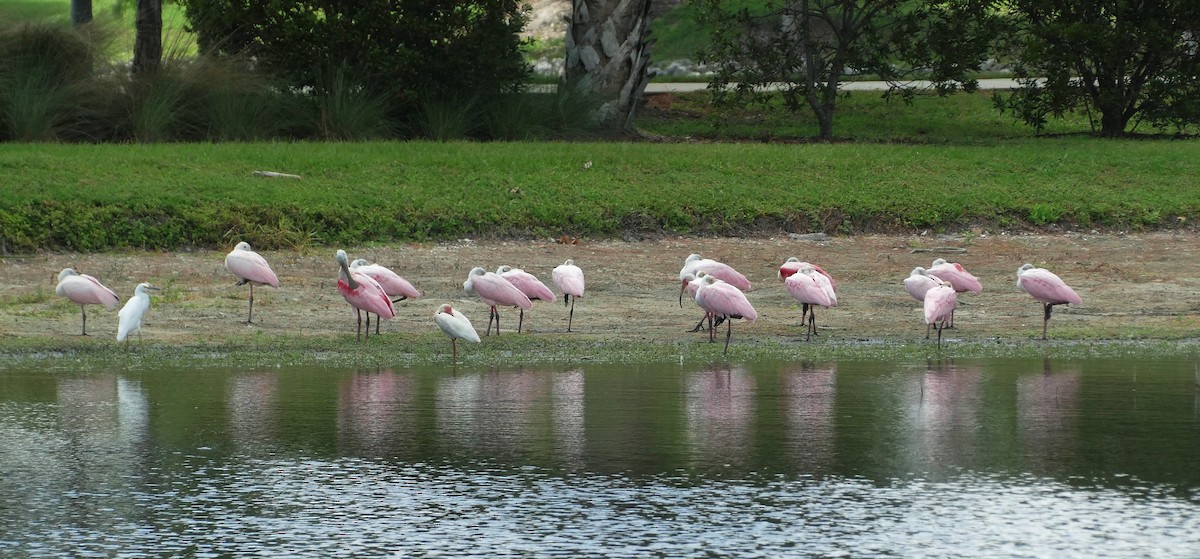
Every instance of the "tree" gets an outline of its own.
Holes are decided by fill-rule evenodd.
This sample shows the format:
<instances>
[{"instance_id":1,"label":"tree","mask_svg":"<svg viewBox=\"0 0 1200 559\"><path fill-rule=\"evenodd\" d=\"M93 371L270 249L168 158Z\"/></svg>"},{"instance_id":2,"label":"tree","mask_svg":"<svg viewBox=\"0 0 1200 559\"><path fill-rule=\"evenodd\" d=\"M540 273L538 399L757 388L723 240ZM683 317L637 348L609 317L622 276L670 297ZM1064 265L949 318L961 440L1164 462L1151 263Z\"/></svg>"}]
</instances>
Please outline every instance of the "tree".
<instances>
[{"instance_id":1,"label":"tree","mask_svg":"<svg viewBox=\"0 0 1200 559\"><path fill-rule=\"evenodd\" d=\"M71 18L72 24L76 26L91 22L93 18L92 7L92 0L71 0Z\"/></svg>"},{"instance_id":2,"label":"tree","mask_svg":"<svg viewBox=\"0 0 1200 559\"><path fill-rule=\"evenodd\" d=\"M571 22L566 38L566 58L564 68L564 86L595 97L599 103L593 120L605 127L621 131L632 130L635 113L649 81L647 70L650 61L648 35L648 26L651 20L650 0L572 0L573 8Z\"/></svg>"},{"instance_id":3,"label":"tree","mask_svg":"<svg viewBox=\"0 0 1200 559\"><path fill-rule=\"evenodd\" d=\"M1162 0L1149 2L1138 0L1007 0L1001 5L1013 15L1016 30L1014 48L1022 88L998 100L1001 105L1040 130L1049 117L1076 110L1086 111L1095 127L1098 113L1099 133L1108 136L1123 135L1131 123L1145 118L1159 124L1200 123L1200 97L1200 49L1196 46L1200 33L1200 3L1195 0Z\"/></svg>"},{"instance_id":4,"label":"tree","mask_svg":"<svg viewBox=\"0 0 1200 559\"><path fill-rule=\"evenodd\" d=\"M717 104L731 106L765 102L778 92L788 110L797 111L807 108L817 117L819 139L832 139L840 83L848 72L875 74L893 85L887 94L909 98L917 92L916 77L924 80L921 87L944 94L960 89L973 90L977 83L968 74L978 68L986 53L995 18L979 8L983 0L773 0L758 8L729 9L724 0L700 0L702 20L713 28L711 45L701 53L701 59L719 66L709 85Z\"/></svg>"},{"instance_id":5,"label":"tree","mask_svg":"<svg viewBox=\"0 0 1200 559\"><path fill-rule=\"evenodd\" d=\"M135 76L145 76L155 73L160 65L162 54L162 0L137 0L135 23L136 30L132 71Z\"/></svg>"}]
</instances>

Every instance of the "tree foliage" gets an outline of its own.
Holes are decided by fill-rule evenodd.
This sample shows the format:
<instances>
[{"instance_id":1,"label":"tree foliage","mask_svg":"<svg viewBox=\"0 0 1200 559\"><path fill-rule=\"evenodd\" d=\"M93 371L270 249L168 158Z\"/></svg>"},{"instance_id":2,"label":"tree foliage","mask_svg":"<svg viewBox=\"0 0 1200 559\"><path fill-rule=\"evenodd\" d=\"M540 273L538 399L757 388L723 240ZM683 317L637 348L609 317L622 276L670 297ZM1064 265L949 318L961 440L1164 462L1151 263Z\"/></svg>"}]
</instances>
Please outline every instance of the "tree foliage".
<instances>
[{"instance_id":1,"label":"tree foliage","mask_svg":"<svg viewBox=\"0 0 1200 559\"><path fill-rule=\"evenodd\" d=\"M713 29L711 45L701 53L701 58L719 66L709 85L718 103L740 106L762 101L776 93L769 86L775 86L790 111L811 110L818 119L820 138L831 139L840 84L849 72L873 74L893 85L887 94L910 98L918 89L915 79L923 80L920 87L943 93L976 87L968 72L976 70L985 56L997 18L980 8L981 0L771 0L764 5L729 7L735 3L724 0L699 0L703 21Z\"/></svg>"},{"instance_id":2,"label":"tree foliage","mask_svg":"<svg viewBox=\"0 0 1200 559\"><path fill-rule=\"evenodd\" d=\"M1001 5L1012 15L1015 28L1013 50L1022 87L1007 97L998 97L998 104L1040 130L1047 120L1073 110L1086 112L1101 135L1121 135L1144 119L1157 126L1183 126L1200 122L1200 2L1193 0L1162 0L1149 2L1138 0L1007 0Z\"/></svg>"},{"instance_id":3,"label":"tree foliage","mask_svg":"<svg viewBox=\"0 0 1200 559\"><path fill-rule=\"evenodd\" d=\"M191 27L196 33L200 50L207 54L244 54L294 85L311 87L318 91L329 89L332 76L350 74L360 86L389 96L404 110L411 112L424 99L441 99L448 95L467 96L478 102L520 89L528 72L520 54L521 40L518 34L527 20L521 0L182 0Z\"/></svg>"}]
</instances>

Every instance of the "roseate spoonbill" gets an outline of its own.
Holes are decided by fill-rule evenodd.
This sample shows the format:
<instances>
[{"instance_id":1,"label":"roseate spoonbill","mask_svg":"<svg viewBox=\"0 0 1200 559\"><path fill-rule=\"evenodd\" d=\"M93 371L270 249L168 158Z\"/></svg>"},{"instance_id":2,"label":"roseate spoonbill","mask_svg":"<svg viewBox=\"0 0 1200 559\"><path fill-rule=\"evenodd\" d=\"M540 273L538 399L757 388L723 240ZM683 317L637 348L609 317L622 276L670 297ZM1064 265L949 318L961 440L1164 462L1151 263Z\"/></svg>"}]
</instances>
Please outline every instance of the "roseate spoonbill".
<instances>
[{"instance_id":1,"label":"roseate spoonbill","mask_svg":"<svg viewBox=\"0 0 1200 559\"><path fill-rule=\"evenodd\" d=\"M1059 276L1045 269L1036 267L1031 264L1026 263L1017 270L1017 285L1032 296L1036 300L1044 305L1043 331L1042 340L1047 339L1047 329L1053 306L1072 303L1081 304L1082 300Z\"/></svg>"},{"instance_id":2,"label":"roseate spoonbill","mask_svg":"<svg viewBox=\"0 0 1200 559\"><path fill-rule=\"evenodd\" d=\"M536 299L552 302L556 300L554 293L542 282L535 276L518 268L503 265L498 268L496 273L514 285L532 301ZM518 333L522 331L524 309L520 310Z\"/></svg>"},{"instance_id":3,"label":"roseate spoonbill","mask_svg":"<svg viewBox=\"0 0 1200 559\"><path fill-rule=\"evenodd\" d=\"M484 268L476 266L472 269L463 285L465 291L477 293L486 305L490 306L488 329L484 335L490 335L492 321L495 320L497 336L500 334L499 315L497 305L513 306L519 307L523 310L532 309L532 303L526 295L519 289L507 280L495 273L487 272Z\"/></svg>"},{"instance_id":4,"label":"roseate spoonbill","mask_svg":"<svg viewBox=\"0 0 1200 559\"><path fill-rule=\"evenodd\" d=\"M906 291L916 300L923 302L929 290L941 284L942 280L934 276L930 275L926 269L922 267L916 267L903 282ZM928 339L931 325L927 323L927 334L926 339Z\"/></svg>"},{"instance_id":5,"label":"roseate spoonbill","mask_svg":"<svg viewBox=\"0 0 1200 559\"><path fill-rule=\"evenodd\" d=\"M686 283L686 288L689 298L694 300L696 292L702 282L704 277L708 275L700 271L694 274L690 273L686 274L683 279ZM707 329L711 331L715 326L719 326L720 323L724 321L723 317L715 319L709 312L705 311L701 319L693 329L689 330L689 333L693 333L698 332L705 328L705 321L708 321Z\"/></svg>"},{"instance_id":6,"label":"roseate spoonbill","mask_svg":"<svg viewBox=\"0 0 1200 559\"><path fill-rule=\"evenodd\" d=\"M688 274L695 274L701 271L725 282L744 292L751 290L751 284L747 278L732 267L719 261L703 258L698 254L693 253L686 258L683 267L680 272L679 277L681 283L679 303L682 309L682 302L683 294L687 287L684 277Z\"/></svg>"},{"instance_id":7,"label":"roseate spoonbill","mask_svg":"<svg viewBox=\"0 0 1200 559\"><path fill-rule=\"evenodd\" d=\"M934 260L927 270L929 274L953 285L957 293L968 292L978 293L982 292L982 286L978 279L964 268L959 262L951 263L941 258ZM953 310L948 324L950 328L954 328L954 317Z\"/></svg>"},{"instance_id":8,"label":"roseate spoonbill","mask_svg":"<svg viewBox=\"0 0 1200 559\"><path fill-rule=\"evenodd\" d=\"M461 339L477 343L481 342L480 337L467 317L457 310L452 308L450 304L443 304L435 314L434 319L438 326L452 341L453 362L457 362L456 340Z\"/></svg>"},{"instance_id":9,"label":"roseate spoonbill","mask_svg":"<svg viewBox=\"0 0 1200 559\"><path fill-rule=\"evenodd\" d=\"M778 274L781 280L786 283L787 278L793 275L797 272L804 266L808 266L828 280L828 283L832 290L834 300L836 300L836 292L837 286L836 281L833 276L824 270L818 265L802 261L795 257L789 257L779 268ZM803 304L802 311L801 323L805 323L805 315L815 308L810 304ZM815 324L812 333L816 335ZM806 332L806 342L807 340L807 330Z\"/></svg>"},{"instance_id":10,"label":"roseate spoonbill","mask_svg":"<svg viewBox=\"0 0 1200 559\"><path fill-rule=\"evenodd\" d=\"M388 268L381 265L368 263L366 259L356 259L349 264L350 270L356 270L367 275L380 284L393 303L397 303L409 299L419 298L421 294L411 283ZM376 333L380 335L380 320L376 321ZM370 325L368 313L367 320L368 329Z\"/></svg>"},{"instance_id":11,"label":"roseate spoonbill","mask_svg":"<svg viewBox=\"0 0 1200 559\"><path fill-rule=\"evenodd\" d=\"M376 314L381 319L385 318L390 319L395 317L395 311L392 302L380 284L365 273L350 270L347 256L344 250L338 249L335 258L339 265L340 269L337 287L343 297L356 311L358 320L357 339L362 339L362 311ZM368 341L370 328L368 324L366 335Z\"/></svg>"},{"instance_id":12,"label":"roseate spoonbill","mask_svg":"<svg viewBox=\"0 0 1200 559\"><path fill-rule=\"evenodd\" d=\"M575 265L572 259L568 259L563 264L556 267L552 271L552 281L563 294L564 300L564 305L570 304L568 327L570 333L573 317L574 299L583 297L585 288L584 275L582 269Z\"/></svg>"},{"instance_id":13,"label":"roseate spoonbill","mask_svg":"<svg viewBox=\"0 0 1200 559\"><path fill-rule=\"evenodd\" d=\"M225 259L225 268L240 280L234 285L250 284L248 319L246 323L251 325L255 285L269 285L273 287L280 287L278 278L264 258L252 250L249 244L243 241L236 244L232 251L228 253Z\"/></svg>"},{"instance_id":14,"label":"roseate spoonbill","mask_svg":"<svg viewBox=\"0 0 1200 559\"><path fill-rule=\"evenodd\" d=\"M70 268L64 268L58 275L58 283L56 287L56 294L67 298L74 303L80 305L82 317L82 326L81 335L86 336L86 315L85 304L99 304L111 309L115 309L119 302L119 297L112 291L95 278L85 274L81 274Z\"/></svg>"},{"instance_id":15,"label":"roseate spoonbill","mask_svg":"<svg viewBox=\"0 0 1200 559\"><path fill-rule=\"evenodd\" d=\"M742 291L730 284L710 275L706 275L702 280L696 291L695 298L696 303L715 317L725 317L727 325L727 333L725 342L724 353L727 354L729 342L731 338L731 327L732 319L740 318L752 323L757 319L757 313ZM713 341L713 332L710 327L710 341Z\"/></svg>"},{"instance_id":16,"label":"roseate spoonbill","mask_svg":"<svg viewBox=\"0 0 1200 559\"><path fill-rule=\"evenodd\" d=\"M128 350L128 337L132 332L137 332L140 341L141 336L140 331L142 318L150 306L150 298L147 290L160 290L149 283L142 282L135 289L135 294L126 303L118 313L119 322L116 340L120 342L125 341Z\"/></svg>"},{"instance_id":17,"label":"roseate spoonbill","mask_svg":"<svg viewBox=\"0 0 1200 559\"><path fill-rule=\"evenodd\" d=\"M825 274L818 272L813 265L802 262L795 272L784 280L785 287L794 299L802 303L802 324L807 313L808 321L805 325L806 331L806 341L811 340L811 335L816 334L815 317L815 306L820 306L827 308L837 305L837 298L831 281Z\"/></svg>"},{"instance_id":18,"label":"roseate spoonbill","mask_svg":"<svg viewBox=\"0 0 1200 559\"><path fill-rule=\"evenodd\" d=\"M924 302L924 315L927 325L937 324L938 337L937 341L939 350L942 336L942 331L957 305L957 293L951 282L938 280L939 284L926 292Z\"/></svg>"}]
</instances>

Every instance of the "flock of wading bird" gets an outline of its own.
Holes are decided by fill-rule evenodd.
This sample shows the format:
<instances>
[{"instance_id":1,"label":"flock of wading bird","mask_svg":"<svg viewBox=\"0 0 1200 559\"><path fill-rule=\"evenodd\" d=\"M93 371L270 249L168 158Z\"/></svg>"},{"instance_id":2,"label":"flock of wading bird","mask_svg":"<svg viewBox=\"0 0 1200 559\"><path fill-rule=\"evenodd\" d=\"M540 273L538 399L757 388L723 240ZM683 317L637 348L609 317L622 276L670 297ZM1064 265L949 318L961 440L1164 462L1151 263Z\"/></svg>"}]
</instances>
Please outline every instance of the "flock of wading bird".
<instances>
[{"instance_id":1,"label":"flock of wading bird","mask_svg":"<svg viewBox=\"0 0 1200 559\"><path fill-rule=\"evenodd\" d=\"M706 328L712 343L716 327L726 322L725 353L728 349L733 318L754 322L758 314L745 295L752 285L746 277L728 265L693 253L687 257L679 274L681 309L686 292L705 313L692 332ZM409 281L386 267L360 259L350 262L344 250L338 250L334 258L339 266L338 290L357 313L357 338L363 338L363 313L366 312L366 338L370 336L370 314L377 314L376 335L381 320L396 317L394 304L421 294ZM936 259L929 268L916 267L903 282L906 291L923 305L928 340L931 328L936 327L939 349L943 327L952 327L958 292L982 292L981 282L960 264ZM498 306L520 308L518 334L522 328L524 311L532 308L532 300L557 301L556 295L532 273L502 265L495 273L478 266L472 269L463 285L465 292L477 294L490 308L487 336L494 322L500 335ZM816 334L815 307L827 308L837 306L837 285L834 277L819 266L793 257L780 266L777 273L790 295L802 305L801 323L805 325L806 341ZM1054 273L1027 263L1017 269L1017 285L1044 306L1042 339L1046 339L1048 322L1054 306L1082 302L1079 296ZM56 293L81 306L82 334L86 336L86 304L100 304L114 310L120 302L117 295L95 278L67 268L60 271ZM238 278L236 285L249 285L248 325L253 318L254 285L280 286L278 278L265 259L241 241L225 257L225 268ZM140 333L142 317L150 307L149 291L160 289L143 282L119 312L117 340L127 344L130 333ZM447 303L440 306L434 317L435 324L451 339L453 360L457 361L457 339L480 343L480 336L465 315ZM574 299L584 296L584 273L570 259L552 270L552 282L563 295L564 306L569 304L568 333L572 327Z\"/></svg>"}]
</instances>

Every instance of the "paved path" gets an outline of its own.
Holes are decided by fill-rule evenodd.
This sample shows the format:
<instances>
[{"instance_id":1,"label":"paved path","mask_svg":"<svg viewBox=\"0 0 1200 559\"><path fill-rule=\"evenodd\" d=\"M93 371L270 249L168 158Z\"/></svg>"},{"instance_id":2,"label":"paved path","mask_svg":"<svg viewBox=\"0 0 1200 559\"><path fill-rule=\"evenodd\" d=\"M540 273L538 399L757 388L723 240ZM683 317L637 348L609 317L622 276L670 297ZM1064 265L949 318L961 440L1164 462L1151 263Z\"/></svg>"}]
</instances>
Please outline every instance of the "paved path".
<instances>
[{"instance_id":1,"label":"paved path","mask_svg":"<svg viewBox=\"0 0 1200 559\"><path fill-rule=\"evenodd\" d=\"M707 83L673 83L651 82L646 89L646 93L689 92L700 91L707 88ZM849 81L840 83L840 89L847 91L880 91L887 88L887 82L879 81ZM1018 87L1017 80L1009 78L979 79L979 88L983 90L993 90L1012 89ZM917 86L924 86L930 83L925 81L914 81L913 84Z\"/></svg>"}]
</instances>

